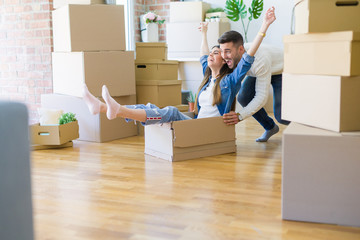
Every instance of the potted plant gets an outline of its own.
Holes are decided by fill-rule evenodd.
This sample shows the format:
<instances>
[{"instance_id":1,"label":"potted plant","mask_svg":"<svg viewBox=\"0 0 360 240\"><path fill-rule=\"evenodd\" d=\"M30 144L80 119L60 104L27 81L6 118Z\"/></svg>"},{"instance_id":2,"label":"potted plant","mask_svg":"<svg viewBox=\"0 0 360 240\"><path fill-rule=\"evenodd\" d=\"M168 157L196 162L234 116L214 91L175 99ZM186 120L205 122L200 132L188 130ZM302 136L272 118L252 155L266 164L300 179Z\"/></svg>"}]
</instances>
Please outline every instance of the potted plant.
<instances>
[{"instance_id":1,"label":"potted plant","mask_svg":"<svg viewBox=\"0 0 360 240\"><path fill-rule=\"evenodd\" d=\"M225 12L228 18L233 21L235 22L241 19L242 24L244 31L245 42L248 42L247 35L249 27L250 22L254 19L258 19L260 16L263 10L263 0L252 0L251 5L247 10L247 8L243 1L243 0L231 0L227 0L226 3ZM245 25L244 20L247 16L247 13L249 13L248 22L246 28Z\"/></svg>"},{"instance_id":2,"label":"potted plant","mask_svg":"<svg viewBox=\"0 0 360 240\"><path fill-rule=\"evenodd\" d=\"M189 93L189 97L188 95L187 99L189 107L189 112L193 112L194 110L196 95L193 94L191 90Z\"/></svg>"},{"instance_id":3,"label":"potted plant","mask_svg":"<svg viewBox=\"0 0 360 240\"><path fill-rule=\"evenodd\" d=\"M206 18L210 18L214 17L221 18L226 18L226 15L223 8L209 8L211 9L207 10L206 14Z\"/></svg>"},{"instance_id":4,"label":"potted plant","mask_svg":"<svg viewBox=\"0 0 360 240\"><path fill-rule=\"evenodd\" d=\"M145 29L141 29L142 33L142 38L143 42L157 42L159 41L158 26L159 25L163 24L165 21L165 19L162 19L162 17L153 12L147 12L144 16L143 14L143 19L146 24L146 28Z\"/></svg>"}]
</instances>

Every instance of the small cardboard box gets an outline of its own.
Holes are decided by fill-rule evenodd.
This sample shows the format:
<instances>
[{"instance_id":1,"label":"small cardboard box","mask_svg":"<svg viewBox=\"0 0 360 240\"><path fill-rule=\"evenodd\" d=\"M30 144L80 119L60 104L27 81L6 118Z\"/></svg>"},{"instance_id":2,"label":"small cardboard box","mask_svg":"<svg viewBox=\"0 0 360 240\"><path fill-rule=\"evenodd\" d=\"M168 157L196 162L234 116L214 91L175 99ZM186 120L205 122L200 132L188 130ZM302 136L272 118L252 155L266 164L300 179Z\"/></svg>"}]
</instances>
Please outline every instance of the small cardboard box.
<instances>
[{"instance_id":1,"label":"small cardboard box","mask_svg":"<svg viewBox=\"0 0 360 240\"><path fill-rule=\"evenodd\" d=\"M82 95L83 84L86 83L89 90L94 96L101 97L102 85L107 85L112 96L121 96L134 95L136 92L135 79L134 52L130 51L108 51L106 52L68 52L63 53L53 52L52 55L53 77L53 89L54 93L64 94L74 96L81 97Z\"/></svg>"},{"instance_id":2,"label":"small cardboard box","mask_svg":"<svg viewBox=\"0 0 360 240\"><path fill-rule=\"evenodd\" d=\"M144 81L136 81L136 86L137 104L144 104L151 103L156 105L161 108L163 107L170 106L181 105L181 90L182 80L166 80L162 81L158 80L146 80Z\"/></svg>"},{"instance_id":3,"label":"small cardboard box","mask_svg":"<svg viewBox=\"0 0 360 240\"><path fill-rule=\"evenodd\" d=\"M315 75L300 75L284 73L282 83L282 118L291 121L338 132L347 131L360 131L360 109L359 105L360 87L360 76L354 77L327 76Z\"/></svg>"},{"instance_id":4,"label":"small cardboard box","mask_svg":"<svg viewBox=\"0 0 360 240\"><path fill-rule=\"evenodd\" d=\"M136 81L149 80L177 80L178 78L178 61L169 61L147 60L136 60L135 63L135 75Z\"/></svg>"},{"instance_id":5,"label":"small cardboard box","mask_svg":"<svg viewBox=\"0 0 360 240\"><path fill-rule=\"evenodd\" d=\"M210 5L211 4L200 1L195 1L191 2L170 2L170 23L183 22L195 22L199 23L204 21L204 19L206 11L210 9Z\"/></svg>"},{"instance_id":6,"label":"small cardboard box","mask_svg":"<svg viewBox=\"0 0 360 240\"><path fill-rule=\"evenodd\" d=\"M304 221L324 223L344 225L360 226L360 210L359 206L360 192L360 177L359 173L360 165L360 132L346 133L337 133L310 127L295 123L291 123L283 132L282 180L282 218L287 220Z\"/></svg>"},{"instance_id":7,"label":"small cardboard box","mask_svg":"<svg viewBox=\"0 0 360 240\"><path fill-rule=\"evenodd\" d=\"M158 42L137 42L136 45L136 60L157 60L162 61L167 60L167 45L166 43Z\"/></svg>"},{"instance_id":8,"label":"small cardboard box","mask_svg":"<svg viewBox=\"0 0 360 240\"><path fill-rule=\"evenodd\" d=\"M160 125L151 125L145 126L145 154L151 155L157 157L170 161L176 161L185 160L222 154L236 152L235 125L226 125L223 121L222 117L213 117L211 118L193 119L191 120L177 121Z\"/></svg>"},{"instance_id":9,"label":"small cardboard box","mask_svg":"<svg viewBox=\"0 0 360 240\"><path fill-rule=\"evenodd\" d=\"M201 34L198 29L199 22L188 22L184 23L166 23L166 37L168 45L168 58L200 58L200 48L202 39ZM218 45L218 38L225 32L230 30L230 22L208 22L208 31L207 36L209 48L213 46Z\"/></svg>"},{"instance_id":10,"label":"small cardboard box","mask_svg":"<svg viewBox=\"0 0 360 240\"><path fill-rule=\"evenodd\" d=\"M301 74L335 75L338 76L353 76L360 75L360 32L346 31L348 32L317 33L309 34L290 35L284 36L284 72L290 73Z\"/></svg>"},{"instance_id":11,"label":"small cardboard box","mask_svg":"<svg viewBox=\"0 0 360 240\"><path fill-rule=\"evenodd\" d=\"M57 94L43 94L41 97L41 106L56 109L62 109L66 112L71 112L76 114L76 117L79 123L79 140L95 142L105 142L137 135L137 127L132 123L127 123L123 118L117 118L113 120L108 120L105 114L92 115L89 111L84 101L80 98L72 96ZM116 97L114 99L121 104L126 105L131 105L136 103L136 98L135 94L130 96Z\"/></svg>"},{"instance_id":12,"label":"small cardboard box","mask_svg":"<svg viewBox=\"0 0 360 240\"><path fill-rule=\"evenodd\" d=\"M32 144L45 145L61 145L75 139L79 138L79 126L78 121L74 121L76 122L71 122L66 124L51 126L42 126L38 123L30 126L31 136L31 140Z\"/></svg>"},{"instance_id":13,"label":"small cardboard box","mask_svg":"<svg viewBox=\"0 0 360 240\"><path fill-rule=\"evenodd\" d=\"M85 5L100 4L104 4L105 2L105 0L54 0L53 3L53 8L56 9L68 4L74 4Z\"/></svg>"},{"instance_id":14,"label":"small cardboard box","mask_svg":"<svg viewBox=\"0 0 360 240\"><path fill-rule=\"evenodd\" d=\"M347 31L355 31L360 32L360 5L358 1L334 0L295 0L296 7L295 8L295 34L324 32Z\"/></svg>"},{"instance_id":15,"label":"small cardboard box","mask_svg":"<svg viewBox=\"0 0 360 240\"><path fill-rule=\"evenodd\" d=\"M54 50L56 52L94 51L105 51L126 50L125 34L124 5L115 5L97 4L95 5L66 5L53 11L52 14Z\"/></svg>"}]
</instances>

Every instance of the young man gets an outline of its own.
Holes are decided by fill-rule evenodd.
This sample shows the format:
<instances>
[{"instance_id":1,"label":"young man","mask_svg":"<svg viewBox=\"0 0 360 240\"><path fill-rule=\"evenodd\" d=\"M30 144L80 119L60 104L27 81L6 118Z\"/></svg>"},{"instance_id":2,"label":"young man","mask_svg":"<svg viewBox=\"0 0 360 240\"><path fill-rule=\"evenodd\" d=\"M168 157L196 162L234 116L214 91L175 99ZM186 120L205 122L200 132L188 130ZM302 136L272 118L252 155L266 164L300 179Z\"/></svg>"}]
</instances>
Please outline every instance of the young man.
<instances>
[{"instance_id":1,"label":"young man","mask_svg":"<svg viewBox=\"0 0 360 240\"><path fill-rule=\"evenodd\" d=\"M241 88L238 95L238 101L243 107L239 113L231 112L223 115L224 122L228 124L236 124L248 117L252 116L264 127L265 131L262 136L255 140L258 142L266 142L268 139L279 131L279 127L275 123L273 119L269 117L263 107L267 102L270 84L273 86L274 94L274 114L277 121L282 124L289 124L289 122L281 119L281 98L282 80L283 58L283 53L281 49L264 45L262 45L255 55L255 60L251 68L248 72L247 77L243 80ZM233 31L227 31L218 40L222 52L222 56L230 68L235 68L248 46L243 44L243 39L240 33ZM263 24L258 34L264 37L267 29L266 25Z\"/></svg>"}]
</instances>

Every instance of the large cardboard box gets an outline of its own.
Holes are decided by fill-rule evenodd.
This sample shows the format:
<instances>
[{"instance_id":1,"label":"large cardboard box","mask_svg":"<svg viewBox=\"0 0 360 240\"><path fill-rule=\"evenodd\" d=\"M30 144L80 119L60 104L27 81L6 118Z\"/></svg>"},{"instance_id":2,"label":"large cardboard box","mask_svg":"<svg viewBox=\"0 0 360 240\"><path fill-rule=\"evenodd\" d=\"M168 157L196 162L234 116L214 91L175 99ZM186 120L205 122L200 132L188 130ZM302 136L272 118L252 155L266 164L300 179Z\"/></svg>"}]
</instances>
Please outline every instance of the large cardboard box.
<instances>
[{"instance_id":1,"label":"large cardboard box","mask_svg":"<svg viewBox=\"0 0 360 240\"><path fill-rule=\"evenodd\" d=\"M105 142L123 138L137 135L137 127L132 122L128 123L123 118L117 118L113 120L108 120L105 114L92 115L89 111L86 105L82 99L77 97L58 94L43 94L41 97L41 103L43 107L58 109L62 109L66 112L72 112L76 114L76 117L79 123L79 140L95 142ZM136 98L135 94L130 96L116 97L114 99L121 104L126 105L131 105L136 103Z\"/></svg>"},{"instance_id":2,"label":"large cardboard box","mask_svg":"<svg viewBox=\"0 0 360 240\"><path fill-rule=\"evenodd\" d=\"M210 9L210 5L211 4L200 1L194 1L190 2L170 2L170 23L179 22L195 22L199 23L204 21L206 11Z\"/></svg>"},{"instance_id":3,"label":"large cardboard box","mask_svg":"<svg viewBox=\"0 0 360 240\"><path fill-rule=\"evenodd\" d=\"M158 80L147 80L145 81L137 81L136 84L137 94L136 92L137 98L137 104L144 104L151 103L161 108L163 107L170 106L181 105L181 89L182 81L178 80L166 80L162 81Z\"/></svg>"},{"instance_id":4,"label":"large cardboard box","mask_svg":"<svg viewBox=\"0 0 360 240\"><path fill-rule=\"evenodd\" d=\"M63 53L53 52L52 55L53 79L53 89L54 93L65 94L80 97L82 96L83 85L85 82L89 90L94 96L101 97L102 85L107 85L112 96L124 96L136 94L135 83L134 52L130 51L107 51L105 52L75 52Z\"/></svg>"},{"instance_id":5,"label":"large cardboard box","mask_svg":"<svg viewBox=\"0 0 360 240\"><path fill-rule=\"evenodd\" d=\"M360 5L358 1L336 0L295 0L296 7L295 8L295 34L307 33L326 32L344 31L351 30L360 32Z\"/></svg>"},{"instance_id":6,"label":"large cardboard box","mask_svg":"<svg viewBox=\"0 0 360 240\"><path fill-rule=\"evenodd\" d=\"M53 3L53 8L56 9L68 4L79 4L83 5L100 4L104 4L105 2L105 0L54 0Z\"/></svg>"},{"instance_id":7,"label":"large cardboard box","mask_svg":"<svg viewBox=\"0 0 360 240\"><path fill-rule=\"evenodd\" d=\"M360 192L360 177L359 173L360 165L360 132L346 133L337 133L310 127L294 123L292 123L284 130L283 137L282 178L282 218L288 220L305 221L334 224L360 226L360 210L359 206Z\"/></svg>"},{"instance_id":8,"label":"large cardboard box","mask_svg":"<svg viewBox=\"0 0 360 240\"><path fill-rule=\"evenodd\" d=\"M168 45L168 58L199 58L200 54L200 49L202 37L198 29L199 25L199 22L188 22L184 23L166 23L166 37ZM217 39L225 32L230 30L230 23L226 22L209 22L208 27L208 43L210 47L218 45Z\"/></svg>"},{"instance_id":9,"label":"large cardboard box","mask_svg":"<svg viewBox=\"0 0 360 240\"><path fill-rule=\"evenodd\" d=\"M115 5L97 4L95 5L66 5L53 11L52 15L54 50L56 52L92 51L122 50L126 50L125 36L124 5Z\"/></svg>"},{"instance_id":10,"label":"large cardboard box","mask_svg":"<svg viewBox=\"0 0 360 240\"><path fill-rule=\"evenodd\" d=\"M315 75L300 75L284 73L282 83L282 118L291 121L338 132L343 131L360 131L360 76L354 77L327 76Z\"/></svg>"},{"instance_id":11,"label":"large cardboard box","mask_svg":"<svg viewBox=\"0 0 360 240\"><path fill-rule=\"evenodd\" d=\"M226 125L223 121L222 117L214 117L210 118L194 119L191 120L177 121L160 125L151 125L145 126L145 154L151 155L157 157L170 161L178 161L228 153L236 152L235 125Z\"/></svg>"},{"instance_id":12,"label":"large cardboard box","mask_svg":"<svg viewBox=\"0 0 360 240\"><path fill-rule=\"evenodd\" d=\"M66 143L79 137L79 126L78 121L74 121L76 122L71 122L66 124L49 126L51 125L42 126L38 123L30 126L31 136L31 143L41 145L61 145Z\"/></svg>"},{"instance_id":13,"label":"large cardboard box","mask_svg":"<svg viewBox=\"0 0 360 240\"><path fill-rule=\"evenodd\" d=\"M318 33L291 35L284 36L284 72L290 73L305 74L333 75L340 76L353 76L360 75L360 32L345 31L347 32Z\"/></svg>"},{"instance_id":14,"label":"large cardboard box","mask_svg":"<svg viewBox=\"0 0 360 240\"><path fill-rule=\"evenodd\" d=\"M136 60L135 63L135 75L136 81L149 80L177 80L178 78L178 61L170 61L148 60Z\"/></svg>"},{"instance_id":15,"label":"large cardboard box","mask_svg":"<svg viewBox=\"0 0 360 240\"><path fill-rule=\"evenodd\" d=\"M167 44L162 42L137 42L136 45L136 60L158 60L162 61L167 60Z\"/></svg>"}]
</instances>

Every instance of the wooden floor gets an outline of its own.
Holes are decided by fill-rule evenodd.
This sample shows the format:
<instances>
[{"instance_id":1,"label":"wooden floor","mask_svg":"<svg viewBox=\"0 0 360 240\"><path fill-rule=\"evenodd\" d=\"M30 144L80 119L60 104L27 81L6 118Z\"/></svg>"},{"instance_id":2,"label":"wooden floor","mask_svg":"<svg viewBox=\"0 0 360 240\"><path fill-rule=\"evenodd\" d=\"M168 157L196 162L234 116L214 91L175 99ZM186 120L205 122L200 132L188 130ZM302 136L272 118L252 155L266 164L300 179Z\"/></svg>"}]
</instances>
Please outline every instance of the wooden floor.
<instances>
[{"instance_id":1,"label":"wooden floor","mask_svg":"<svg viewBox=\"0 0 360 240\"><path fill-rule=\"evenodd\" d=\"M33 197L36 240L55 239L63 240L116 239L181 239L185 240L196 239L244 239L248 240L267 239L282 239L301 240L314 239L335 240L360 239L360 228L355 228L332 225L287 221L281 220L281 163L282 133L277 134L267 143L255 143L255 138L261 135L263 130L252 118L237 125L237 153L172 163L160 159L144 156L144 137L133 137L106 143L94 143L75 141L73 148L54 150L32 151Z\"/></svg>"}]
</instances>

